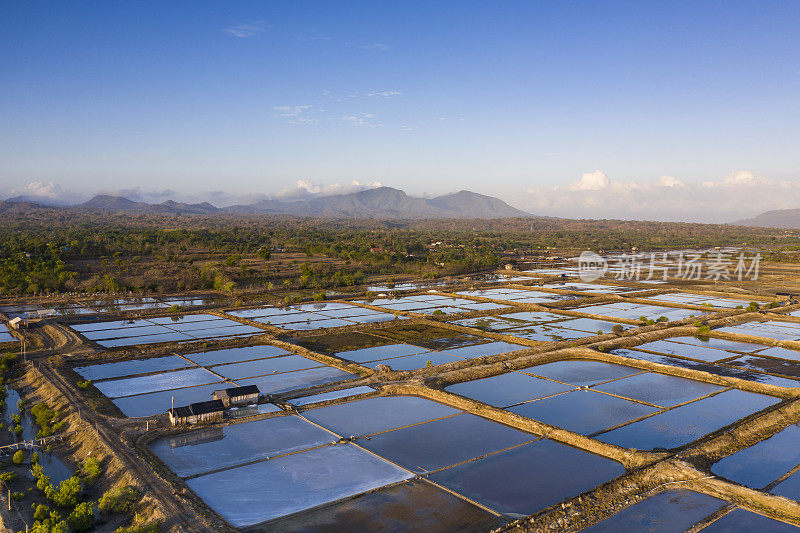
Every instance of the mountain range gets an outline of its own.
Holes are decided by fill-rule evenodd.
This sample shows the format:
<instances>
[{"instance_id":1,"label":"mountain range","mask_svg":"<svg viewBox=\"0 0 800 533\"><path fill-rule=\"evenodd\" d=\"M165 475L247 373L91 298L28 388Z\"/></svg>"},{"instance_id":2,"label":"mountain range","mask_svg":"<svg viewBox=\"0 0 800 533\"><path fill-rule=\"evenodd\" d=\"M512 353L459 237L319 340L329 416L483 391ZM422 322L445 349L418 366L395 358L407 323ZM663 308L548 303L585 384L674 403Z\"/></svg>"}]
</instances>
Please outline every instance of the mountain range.
<instances>
[{"instance_id":1,"label":"mountain range","mask_svg":"<svg viewBox=\"0 0 800 533\"><path fill-rule=\"evenodd\" d=\"M781 210L774 210L765 212L752 218L740 220L734 223L737 225L763 227L769 227L791 229L800 229L800 209L785 209Z\"/></svg>"},{"instance_id":2,"label":"mountain range","mask_svg":"<svg viewBox=\"0 0 800 533\"><path fill-rule=\"evenodd\" d=\"M116 213L144 213L167 214L208 215L220 214L251 215L265 214L331 218L418 219L429 218L495 218L532 217L532 215L517 209L496 198L467 191L431 198L412 197L400 190L389 187L380 187L351 193L289 201L269 199L246 205L237 205L219 208L209 203L191 204L171 201L155 204L134 201L124 197L107 195L97 195L85 203L64 207L57 202L47 202L46 206L80 210L98 210ZM43 202L25 196L6 199L5 204L23 204L42 207Z\"/></svg>"}]
</instances>

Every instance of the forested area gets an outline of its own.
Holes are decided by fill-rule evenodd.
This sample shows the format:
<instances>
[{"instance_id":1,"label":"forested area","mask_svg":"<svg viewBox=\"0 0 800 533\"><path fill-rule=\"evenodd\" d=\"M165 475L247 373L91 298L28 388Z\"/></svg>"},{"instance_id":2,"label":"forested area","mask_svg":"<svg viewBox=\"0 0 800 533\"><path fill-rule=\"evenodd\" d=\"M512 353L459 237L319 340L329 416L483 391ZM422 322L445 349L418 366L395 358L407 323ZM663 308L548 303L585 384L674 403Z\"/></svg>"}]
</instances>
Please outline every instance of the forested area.
<instances>
[{"instance_id":1,"label":"forested area","mask_svg":"<svg viewBox=\"0 0 800 533\"><path fill-rule=\"evenodd\" d=\"M647 250L736 245L750 245L772 250L798 249L798 232L717 225L611 221L587 221L546 219L382 221L376 220L328 220L279 217L167 216L144 214L129 215L49 209L26 210L18 208L0 212L0 294L33 294L59 292L154 292L211 289L230 292L242 288L323 288L359 285L370 275L406 275L427 278L492 270L503 262L587 250Z\"/></svg>"}]
</instances>

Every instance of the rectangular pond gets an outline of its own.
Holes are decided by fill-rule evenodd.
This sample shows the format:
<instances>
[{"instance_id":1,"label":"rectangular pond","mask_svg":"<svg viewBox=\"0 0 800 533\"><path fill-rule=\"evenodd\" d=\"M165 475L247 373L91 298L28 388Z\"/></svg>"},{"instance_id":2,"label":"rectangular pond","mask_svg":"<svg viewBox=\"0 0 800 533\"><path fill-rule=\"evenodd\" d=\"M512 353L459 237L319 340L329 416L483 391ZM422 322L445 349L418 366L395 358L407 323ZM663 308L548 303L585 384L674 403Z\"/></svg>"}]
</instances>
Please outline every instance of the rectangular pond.
<instances>
[{"instance_id":1,"label":"rectangular pond","mask_svg":"<svg viewBox=\"0 0 800 533\"><path fill-rule=\"evenodd\" d=\"M668 490L649 497L584 530L588 533L615 533L629 531L670 532L683 532L721 508L726 505L725 501L704 494L686 490Z\"/></svg>"},{"instance_id":2,"label":"rectangular pond","mask_svg":"<svg viewBox=\"0 0 800 533\"><path fill-rule=\"evenodd\" d=\"M746 416L777 403L778 398L736 390L728 390L717 395L690 403L600 435L596 439L624 447L646 450L655 449L670 449L685 445L711 432L733 423Z\"/></svg>"},{"instance_id":3,"label":"rectangular pond","mask_svg":"<svg viewBox=\"0 0 800 533\"><path fill-rule=\"evenodd\" d=\"M552 397L529 402L507 408L510 412L578 433L588 435L644 416L656 412L656 408L627 400L589 390L577 390Z\"/></svg>"},{"instance_id":4,"label":"rectangular pond","mask_svg":"<svg viewBox=\"0 0 800 533\"><path fill-rule=\"evenodd\" d=\"M722 459L711 467L715 474L755 489L761 489L800 464L800 425L791 425L767 439Z\"/></svg>"},{"instance_id":5,"label":"rectangular pond","mask_svg":"<svg viewBox=\"0 0 800 533\"><path fill-rule=\"evenodd\" d=\"M531 400L565 392L574 389L568 385L527 375L517 372L510 372L505 374L452 385L445 388L446 391L478 400L497 407L504 407Z\"/></svg>"},{"instance_id":6,"label":"rectangular pond","mask_svg":"<svg viewBox=\"0 0 800 533\"><path fill-rule=\"evenodd\" d=\"M253 346L209 351L196 353L184 354L185 357L200 365L205 366L239 362L281 356L289 354L287 350L273 346L265 345L263 346Z\"/></svg>"},{"instance_id":7,"label":"rectangular pond","mask_svg":"<svg viewBox=\"0 0 800 533\"><path fill-rule=\"evenodd\" d=\"M190 488L212 508L235 527L252 525L376 489L391 484L412 478L412 474L350 444L328 446L194 478L187 482Z\"/></svg>"},{"instance_id":8,"label":"rectangular pond","mask_svg":"<svg viewBox=\"0 0 800 533\"><path fill-rule=\"evenodd\" d=\"M302 450L334 442L337 437L299 417L289 415L230 425L221 428L221 434L213 439L196 441L189 438L192 434L186 434L158 439L150 445L151 450L174 472L182 477L193 476L212 471Z\"/></svg>"},{"instance_id":9,"label":"rectangular pond","mask_svg":"<svg viewBox=\"0 0 800 533\"><path fill-rule=\"evenodd\" d=\"M152 358L99 364L73 368L76 372L86 379L94 381L99 380L118 377L180 369L195 366L190 361L178 356L168 356Z\"/></svg>"},{"instance_id":10,"label":"rectangular pond","mask_svg":"<svg viewBox=\"0 0 800 533\"><path fill-rule=\"evenodd\" d=\"M409 396L399 396L395 397L376 397L304 411L303 416L309 420L326 428L342 436L363 436L458 414L459 410L427 399Z\"/></svg>"},{"instance_id":11,"label":"rectangular pond","mask_svg":"<svg viewBox=\"0 0 800 533\"><path fill-rule=\"evenodd\" d=\"M527 516L566 499L577 495L624 473L622 465L608 459L548 440L543 439L519 447L447 469L429 476L432 480L498 512L521 516Z\"/></svg>"},{"instance_id":12,"label":"rectangular pond","mask_svg":"<svg viewBox=\"0 0 800 533\"><path fill-rule=\"evenodd\" d=\"M198 385L223 381L218 377L202 368L192 368L184 370L179 370L152 375L120 379L95 383L96 388L107 397L112 398L141 394Z\"/></svg>"},{"instance_id":13,"label":"rectangular pond","mask_svg":"<svg viewBox=\"0 0 800 533\"><path fill-rule=\"evenodd\" d=\"M471 414L464 413L459 415L391 431L358 440L359 445L403 467L416 472L433 471L474 458L539 439L539 437Z\"/></svg>"}]
</instances>

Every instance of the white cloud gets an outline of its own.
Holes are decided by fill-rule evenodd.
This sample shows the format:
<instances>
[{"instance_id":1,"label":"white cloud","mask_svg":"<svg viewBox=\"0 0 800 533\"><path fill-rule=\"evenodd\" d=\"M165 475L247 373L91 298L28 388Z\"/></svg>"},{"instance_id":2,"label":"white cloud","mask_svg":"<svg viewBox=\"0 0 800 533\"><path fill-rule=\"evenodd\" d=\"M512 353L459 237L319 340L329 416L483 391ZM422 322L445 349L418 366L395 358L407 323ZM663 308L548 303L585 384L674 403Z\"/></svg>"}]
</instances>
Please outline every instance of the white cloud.
<instances>
[{"instance_id":1,"label":"white cloud","mask_svg":"<svg viewBox=\"0 0 800 533\"><path fill-rule=\"evenodd\" d=\"M380 127L383 125L375 121L375 116L370 113L360 113L356 114L347 114L342 116L341 119L342 121L358 126L376 127Z\"/></svg>"},{"instance_id":2,"label":"white cloud","mask_svg":"<svg viewBox=\"0 0 800 533\"><path fill-rule=\"evenodd\" d=\"M222 31L238 38L248 38L253 37L261 33L265 32L268 28L264 21L251 22L238 24L224 28Z\"/></svg>"},{"instance_id":3,"label":"white cloud","mask_svg":"<svg viewBox=\"0 0 800 533\"><path fill-rule=\"evenodd\" d=\"M64 189L61 185L53 182L31 181L26 186L11 191L9 197L14 197L23 196L30 200L47 204L60 205L68 205L82 201L83 197L75 192Z\"/></svg>"},{"instance_id":4,"label":"white cloud","mask_svg":"<svg viewBox=\"0 0 800 533\"><path fill-rule=\"evenodd\" d=\"M607 188L609 185L609 178L602 172L598 170L590 173L584 173L581 177L579 181L569 184L567 189L571 191L595 191Z\"/></svg>"},{"instance_id":5,"label":"white cloud","mask_svg":"<svg viewBox=\"0 0 800 533\"><path fill-rule=\"evenodd\" d=\"M371 43L373 44L363 45L361 47L362 49L373 50L378 50L383 51L391 49L391 47L383 43Z\"/></svg>"},{"instance_id":6,"label":"white cloud","mask_svg":"<svg viewBox=\"0 0 800 533\"><path fill-rule=\"evenodd\" d=\"M581 175L580 179L566 186L549 189L531 188L517 202L519 207L533 213L574 218L605 218L715 222L730 222L750 217L768 210L800 207L800 181L774 181L747 171L734 172L719 179L706 181L699 184L688 184L673 176L661 176L655 182L637 181L626 182L610 178L600 170Z\"/></svg>"},{"instance_id":7,"label":"white cloud","mask_svg":"<svg viewBox=\"0 0 800 533\"><path fill-rule=\"evenodd\" d=\"M283 200L292 200L326 196L350 193L373 188L381 187L383 183L376 181L371 181L364 183L354 180L349 184L343 185L339 183L327 184L319 184L307 179L301 179L296 181L296 188L292 189L285 189L279 193L276 197Z\"/></svg>"},{"instance_id":8,"label":"white cloud","mask_svg":"<svg viewBox=\"0 0 800 533\"><path fill-rule=\"evenodd\" d=\"M372 97L393 98L391 97L399 96L402 94L400 91L392 90L387 91L373 92L367 93L367 96Z\"/></svg>"},{"instance_id":9,"label":"white cloud","mask_svg":"<svg viewBox=\"0 0 800 533\"><path fill-rule=\"evenodd\" d=\"M658 186L662 187L673 188L683 188L687 186L681 181L673 176L668 175L664 175L659 178L658 182Z\"/></svg>"}]
</instances>

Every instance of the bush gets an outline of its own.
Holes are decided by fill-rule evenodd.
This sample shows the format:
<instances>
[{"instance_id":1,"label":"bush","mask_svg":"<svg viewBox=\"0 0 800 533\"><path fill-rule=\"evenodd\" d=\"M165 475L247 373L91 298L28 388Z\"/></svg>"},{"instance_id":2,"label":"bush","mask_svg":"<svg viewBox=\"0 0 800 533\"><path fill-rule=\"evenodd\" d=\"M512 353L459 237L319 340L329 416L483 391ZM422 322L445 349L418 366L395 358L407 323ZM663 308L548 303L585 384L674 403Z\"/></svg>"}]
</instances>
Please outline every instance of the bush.
<instances>
[{"instance_id":1,"label":"bush","mask_svg":"<svg viewBox=\"0 0 800 533\"><path fill-rule=\"evenodd\" d=\"M134 487L128 486L111 489L104 493L98 502L98 509L104 513L119 513L132 514L135 508L136 503L141 499L140 495Z\"/></svg>"},{"instance_id":2,"label":"bush","mask_svg":"<svg viewBox=\"0 0 800 533\"><path fill-rule=\"evenodd\" d=\"M51 491L47 496L57 505L61 507L72 507L78 504L83 489L82 482L77 476L73 476L60 483L57 489Z\"/></svg>"},{"instance_id":3,"label":"bush","mask_svg":"<svg viewBox=\"0 0 800 533\"><path fill-rule=\"evenodd\" d=\"M91 483L97 479L101 475L102 471L101 464L99 460L93 457L88 457L84 462L82 469L82 474L84 479L87 483Z\"/></svg>"},{"instance_id":4,"label":"bush","mask_svg":"<svg viewBox=\"0 0 800 533\"><path fill-rule=\"evenodd\" d=\"M115 533L158 533L161 531L160 524L156 522L153 523L135 526L130 526L126 528L121 527L116 530Z\"/></svg>"},{"instance_id":5,"label":"bush","mask_svg":"<svg viewBox=\"0 0 800 533\"><path fill-rule=\"evenodd\" d=\"M84 380L76 382L79 389L85 390L92 384L92 380Z\"/></svg>"},{"instance_id":6,"label":"bush","mask_svg":"<svg viewBox=\"0 0 800 533\"><path fill-rule=\"evenodd\" d=\"M18 465L22 464L25 459L25 455L23 450L18 450L13 454L12 459L13 464Z\"/></svg>"},{"instance_id":7,"label":"bush","mask_svg":"<svg viewBox=\"0 0 800 533\"><path fill-rule=\"evenodd\" d=\"M612 332L618 335L622 334L624 330L624 327L620 324L615 324L612 328Z\"/></svg>"},{"instance_id":8,"label":"bush","mask_svg":"<svg viewBox=\"0 0 800 533\"><path fill-rule=\"evenodd\" d=\"M23 499L25 497L25 493L21 492L13 492L11 495L12 499L16 501Z\"/></svg>"},{"instance_id":9,"label":"bush","mask_svg":"<svg viewBox=\"0 0 800 533\"><path fill-rule=\"evenodd\" d=\"M710 333L710 328L708 325L704 325L699 327L697 331L697 335L704 335Z\"/></svg>"},{"instance_id":10,"label":"bush","mask_svg":"<svg viewBox=\"0 0 800 533\"><path fill-rule=\"evenodd\" d=\"M432 316L441 316L445 314L441 309L436 309L438 310L433 311Z\"/></svg>"},{"instance_id":11,"label":"bush","mask_svg":"<svg viewBox=\"0 0 800 533\"><path fill-rule=\"evenodd\" d=\"M760 310L759 309L759 304L756 302L752 302L748 305L747 310L753 312Z\"/></svg>"},{"instance_id":12,"label":"bush","mask_svg":"<svg viewBox=\"0 0 800 533\"><path fill-rule=\"evenodd\" d=\"M77 505L67 519L67 522L72 531L82 531L90 529L94 524L94 502L84 502Z\"/></svg>"},{"instance_id":13,"label":"bush","mask_svg":"<svg viewBox=\"0 0 800 533\"><path fill-rule=\"evenodd\" d=\"M315 302L319 302L324 301L326 296L325 292L319 292L314 294L313 298Z\"/></svg>"},{"instance_id":14,"label":"bush","mask_svg":"<svg viewBox=\"0 0 800 533\"><path fill-rule=\"evenodd\" d=\"M0 482L7 483L13 482L16 479L17 475L15 472L3 472L0 476Z\"/></svg>"},{"instance_id":15,"label":"bush","mask_svg":"<svg viewBox=\"0 0 800 533\"><path fill-rule=\"evenodd\" d=\"M668 318L664 316L661 316L655 321L660 322L665 322L665 323L669 321L669 319Z\"/></svg>"}]
</instances>

